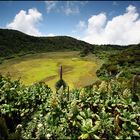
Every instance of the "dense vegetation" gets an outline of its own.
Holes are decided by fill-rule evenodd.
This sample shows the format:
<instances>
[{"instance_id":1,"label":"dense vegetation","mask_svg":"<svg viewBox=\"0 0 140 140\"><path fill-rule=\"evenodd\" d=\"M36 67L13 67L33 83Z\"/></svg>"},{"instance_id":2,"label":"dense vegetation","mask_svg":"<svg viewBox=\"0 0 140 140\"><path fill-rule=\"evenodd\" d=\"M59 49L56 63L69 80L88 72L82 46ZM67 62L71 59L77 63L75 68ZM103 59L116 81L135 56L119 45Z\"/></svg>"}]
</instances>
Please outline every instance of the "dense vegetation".
<instances>
[{"instance_id":1,"label":"dense vegetation","mask_svg":"<svg viewBox=\"0 0 140 140\"><path fill-rule=\"evenodd\" d=\"M0 55L1 61L6 58L16 57L16 55L20 56L29 53L52 51L77 50L81 51L80 55L85 56L90 52L95 54L99 58L104 59L105 63L102 65L101 69L97 71L97 75L102 81L97 82L85 88L69 90L68 86L64 82L61 75L60 79L56 84L57 92L53 92L47 85L42 82L30 86L26 86L20 83L20 80L13 80L9 77L0 76L0 139L108 139L112 140L117 139L138 139L140 136L139 132L140 130L140 84L139 80L140 68L140 44L136 45L123 46L113 45L91 45L81 41L68 37L32 37L17 31L0 29ZM60 85L65 85L64 88Z\"/></svg>"},{"instance_id":2,"label":"dense vegetation","mask_svg":"<svg viewBox=\"0 0 140 140\"><path fill-rule=\"evenodd\" d=\"M0 76L0 118L0 139L66 139L129 139L138 139L140 136L139 132L140 130L140 102L136 100L130 89L129 89L122 83L118 82L117 78L113 79L109 82L103 81L99 86L95 85L91 89L86 88L69 91L60 88L57 93L53 93L49 87L43 83L40 83L27 87L21 84L19 80L13 81L8 77L4 77Z\"/></svg>"},{"instance_id":3,"label":"dense vegetation","mask_svg":"<svg viewBox=\"0 0 140 140\"><path fill-rule=\"evenodd\" d=\"M89 44L83 41L78 40L71 37L64 36L48 37L35 37L27 35L21 32L15 30L1 29L0 30L0 57L9 57L7 58L15 57L15 55L19 55L20 56L29 53L44 52L55 51L74 50L82 50L85 48L92 48L92 45Z\"/></svg>"},{"instance_id":4,"label":"dense vegetation","mask_svg":"<svg viewBox=\"0 0 140 140\"><path fill-rule=\"evenodd\" d=\"M0 57L1 61L5 58L12 58L17 56L21 56L30 53L46 52L57 51L63 51L67 50L81 51L81 56L85 56L86 55L90 52L95 54L101 52L99 51L117 50L121 50L126 48L130 46L122 46L124 47L117 45L92 45L87 43L83 41L78 40L71 37L65 36L47 37L38 37L30 36L21 32L15 30L5 29L0 29Z\"/></svg>"},{"instance_id":5,"label":"dense vegetation","mask_svg":"<svg viewBox=\"0 0 140 140\"><path fill-rule=\"evenodd\" d=\"M104 57L106 57L106 61L102 66L97 72L97 76L104 79L105 78L109 79L108 78L110 77L111 78L117 75L121 78L122 76L123 80L127 80L131 79L134 75L140 75L140 44L137 45L132 45L128 46L128 48L124 50L113 52L115 53L111 52L107 53ZM103 53L102 54L103 56Z\"/></svg>"}]
</instances>

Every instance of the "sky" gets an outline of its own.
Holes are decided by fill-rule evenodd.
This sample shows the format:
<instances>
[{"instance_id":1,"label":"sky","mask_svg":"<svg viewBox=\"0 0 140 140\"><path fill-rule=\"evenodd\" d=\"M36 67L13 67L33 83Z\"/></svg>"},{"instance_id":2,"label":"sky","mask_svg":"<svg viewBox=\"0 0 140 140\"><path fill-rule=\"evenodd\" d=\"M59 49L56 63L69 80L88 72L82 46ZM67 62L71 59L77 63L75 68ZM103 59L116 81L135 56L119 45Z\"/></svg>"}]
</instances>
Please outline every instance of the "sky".
<instances>
[{"instance_id":1,"label":"sky","mask_svg":"<svg viewBox=\"0 0 140 140\"><path fill-rule=\"evenodd\" d=\"M140 1L0 1L0 28L13 29L18 30L27 34L35 36L70 36L87 42L93 44L115 44L122 45L135 44L140 43Z\"/></svg>"}]
</instances>

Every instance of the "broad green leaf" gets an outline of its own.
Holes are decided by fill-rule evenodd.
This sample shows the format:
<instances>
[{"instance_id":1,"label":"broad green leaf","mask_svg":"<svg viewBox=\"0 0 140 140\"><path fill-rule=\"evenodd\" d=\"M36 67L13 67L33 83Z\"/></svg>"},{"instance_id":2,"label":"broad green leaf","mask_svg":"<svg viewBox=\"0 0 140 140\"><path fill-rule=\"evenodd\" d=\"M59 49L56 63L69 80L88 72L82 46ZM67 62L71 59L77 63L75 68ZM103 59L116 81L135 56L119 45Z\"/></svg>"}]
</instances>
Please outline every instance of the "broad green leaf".
<instances>
[{"instance_id":1,"label":"broad green leaf","mask_svg":"<svg viewBox=\"0 0 140 140\"><path fill-rule=\"evenodd\" d=\"M90 136L89 135L88 133L84 134L83 134L79 137L82 139L86 139Z\"/></svg>"},{"instance_id":2,"label":"broad green leaf","mask_svg":"<svg viewBox=\"0 0 140 140\"><path fill-rule=\"evenodd\" d=\"M138 132L134 130L133 131L134 136L140 137L140 136L139 132Z\"/></svg>"},{"instance_id":3,"label":"broad green leaf","mask_svg":"<svg viewBox=\"0 0 140 140\"><path fill-rule=\"evenodd\" d=\"M83 118L79 115L76 116L78 120L83 120Z\"/></svg>"},{"instance_id":4,"label":"broad green leaf","mask_svg":"<svg viewBox=\"0 0 140 140\"><path fill-rule=\"evenodd\" d=\"M137 123L133 122L131 122L131 125L136 126L138 127L139 125Z\"/></svg>"},{"instance_id":5,"label":"broad green leaf","mask_svg":"<svg viewBox=\"0 0 140 140\"><path fill-rule=\"evenodd\" d=\"M95 139L100 139L100 137L94 134L93 137Z\"/></svg>"}]
</instances>

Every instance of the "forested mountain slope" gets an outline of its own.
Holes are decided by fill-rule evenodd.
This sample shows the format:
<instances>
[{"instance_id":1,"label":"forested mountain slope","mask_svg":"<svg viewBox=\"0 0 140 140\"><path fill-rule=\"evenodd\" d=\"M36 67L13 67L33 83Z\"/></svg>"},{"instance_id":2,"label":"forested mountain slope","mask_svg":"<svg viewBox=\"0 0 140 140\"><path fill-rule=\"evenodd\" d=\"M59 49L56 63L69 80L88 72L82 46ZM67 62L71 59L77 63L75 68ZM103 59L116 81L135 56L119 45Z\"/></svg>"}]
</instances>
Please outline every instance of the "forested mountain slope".
<instances>
[{"instance_id":1,"label":"forested mountain slope","mask_svg":"<svg viewBox=\"0 0 140 140\"><path fill-rule=\"evenodd\" d=\"M13 54L22 54L32 52L32 53L39 52L57 51L72 50L77 50L79 51L85 48L89 48L88 49L93 47L94 46L83 41L78 40L71 37L65 36L47 37L35 37L27 35L21 32L15 30L1 29L0 30L0 57L5 57L10 56Z\"/></svg>"},{"instance_id":2,"label":"forested mountain slope","mask_svg":"<svg viewBox=\"0 0 140 140\"><path fill-rule=\"evenodd\" d=\"M30 36L19 31L7 29L0 29L0 57L7 57L12 56L16 54L21 55L29 53L43 52L54 51L63 51L67 50L68 51L70 50L81 51L82 55L84 55L88 53L88 52L97 53L101 51L116 50L122 50L127 49L129 48L130 50L135 49L139 49L140 44L136 45L123 46L115 45L109 45L111 44L105 45L93 45L80 40L78 40L74 38L66 36L45 37L38 37Z\"/></svg>"}]
</instances>

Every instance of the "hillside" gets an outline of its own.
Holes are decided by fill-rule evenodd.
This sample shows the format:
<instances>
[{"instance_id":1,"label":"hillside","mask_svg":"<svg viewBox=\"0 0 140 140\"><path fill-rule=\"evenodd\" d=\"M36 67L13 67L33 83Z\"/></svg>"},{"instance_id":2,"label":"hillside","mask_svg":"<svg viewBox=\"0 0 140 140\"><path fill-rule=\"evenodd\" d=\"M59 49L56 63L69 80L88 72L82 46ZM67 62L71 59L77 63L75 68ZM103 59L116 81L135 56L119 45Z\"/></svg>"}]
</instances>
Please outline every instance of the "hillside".
<instances>
[{"instance_id":1,"label":"hillside","mask_svg":"<svg viewBox=\"0 0 140 140\"><path fill-rule=\"evenodd\" d=\"M91 52L99 58L103 59L104 63L100 69L96 72L98 77L103 81L97 81L91 85L82 88L71 90L68 85L64 91L62 85L62 78L57 84L60 89L56 89L55 93L48 85L41 81L29 86L25 86L20 80L14 80L8 76L6 77L0 74L0 139L4 140L5 139L106 139L138 139L140 136L139 132L140 130L140 101L139 103L140 97L139 95L140 91L140 78L133 75L139 74L140 64L140 44L136 45L123 46L113 45L91 45L82 41L77 40L73 38L64 36L60 37L35 37L29 36L18 31L8 30L0 30L0 58L9 58L23 55L29 53L43 52L54 51L58 54L56 51L61 51L77 50L82 52L80 56L84 56L89 52ZM85 65L86 70L80 68L83 72L83 73L79 69L75 76L79 73L84 74L90 68ZM36 62L31 61L31 64L36 64L38 68L41 68L40 59L38 64ZM79 63L76 65L76 60L74 56L73 63L65 62L71 64L79 67ZM81 80L82 81L89 81L88 74ZM14 70L11 65L10 64L10 69ZM28 66L28 64L22 63L23 65ZM34 69L34 65L29 69ZM41 75L41 72L35 75ZM29 74L28 77L34 77ZM21 64L19 68L23 68ZM65 69L63 72L66 75ZM91 73L96 69L94 68ZM68 75L72 76L69 72ZM18 74L20 73L16 72L14 73Z\"/></svg>"},{"instance_id":2,"label":"hillside","mask_svg":"<svg viewBox=\"0 0 140 140\"><path fill-rule=\"evenodd\" d=\"M19 56L24 55L28 53L48 52L61 51L66 51L64 50L71 51L81 51L81 56L85 56L88 52L97 53L101 51L116 50L120 50L128 48L129 46L110 45L92 45L83 41L70 37L66 36L45 37L38 37L30 36L19 31L7 29L0 29L0 57L9 58L14 57L15 54Z\"/></svg>"},{"instance_id":3,"label":"hillside","mask_svg":"<svg viewBox=\"0 0 140 140\"><path fill-rule=\"evenodd\" d=\"M134 44L125 46L115 45L109 45L111 44L105 45L95 45L89 44L85 42L71 37L65 36L45 37L38 37L30 36L21 32L14 30L4 29L0 29L0 63L2 63L4 59L7 59L28 54L29 53L51 52L64 51L80 51L80 56L84 56L88 54L90 51L90 53L94 53L97 57L102 59L105 60L105 64L101 67L101 69L97 71L97 76L100 77L108 77L109 75L114 76L119 73L121 72L123 77L127 77L129 79L131 77L135 74L139 74L140 62L139 64L140 58L140 44ZM127 72L127 76L126 75Z\"/></svg>"},{"instance_id":4,"label":"hillside","mask_svg":"<svg viewBox=\"0 0 140 140\"><path fill-rule=\"evenodd\" d=\"M119 74L119 77L125 77L127 79L131 79L133 75L137 75L136 74L140 75L140 44L136 45L129 45L127 49L119 51L118 51L115 53L111 53L107 56L107 60L97 72L97 76L101 78L102 77L107 77L105 78L112 77L113 77Z\"/></svg>"},{"instance_id":5,"label":"hillside","mask_svg":"<svg viewBox=\"0 0 140 140\"><path fill-rule=\"evenodd\" d=\"M78 40L71 37L65 36L47 37L36 37L30 36L18 31L14 30L4 29L0 29L0 57L8 57L14 54L18 54L20 55L28 53L42 52L55 51L70 50L74 51L76 50L80 51L84 49L84 48L88 49L93 47L92 45L87 43L83 41Z\"/></svg>"}]
</instances>

